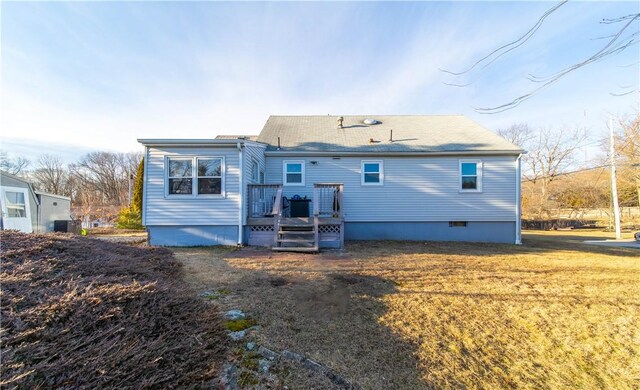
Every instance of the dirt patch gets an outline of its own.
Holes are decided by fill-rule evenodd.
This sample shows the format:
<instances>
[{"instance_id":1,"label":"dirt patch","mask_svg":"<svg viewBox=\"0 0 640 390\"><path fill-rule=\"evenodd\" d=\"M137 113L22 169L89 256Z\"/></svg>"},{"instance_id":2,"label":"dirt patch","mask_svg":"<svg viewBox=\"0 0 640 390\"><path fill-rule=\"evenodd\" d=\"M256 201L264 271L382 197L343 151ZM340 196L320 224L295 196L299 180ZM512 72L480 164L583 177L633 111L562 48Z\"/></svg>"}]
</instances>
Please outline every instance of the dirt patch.
<instances>
[{"instance_id":1,"label":"dirt patch","mask_svg":"<svg viewBox=\"0 0 640 390\"><path fill-rule=\"evenodd\" d=\"M39 388L105 388L180 387L211 386L218 375L227 345L223 324L216 307L206 303L181 285L181 267L170 251L160 248L137 247L65 234L40 235L3 231L0 237L2 244L2 366L1 381L2 387Z\"/></svg>"}]
</instances>

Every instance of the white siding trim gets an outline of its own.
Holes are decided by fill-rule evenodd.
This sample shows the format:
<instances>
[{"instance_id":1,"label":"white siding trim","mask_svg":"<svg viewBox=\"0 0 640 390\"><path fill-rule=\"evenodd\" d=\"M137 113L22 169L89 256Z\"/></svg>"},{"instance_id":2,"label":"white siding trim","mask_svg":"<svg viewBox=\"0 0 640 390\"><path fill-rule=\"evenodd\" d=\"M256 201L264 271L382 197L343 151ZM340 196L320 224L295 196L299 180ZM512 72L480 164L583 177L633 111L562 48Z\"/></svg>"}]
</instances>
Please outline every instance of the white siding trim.
<instances>
[{"instance_id":1,"label":"white siding trim","mask_svg":"<svg viewBox=\"0 0 640 390\"><path fill-rule=\"evenodd\" d=\"M239 198L238 231L238 245L242 245L243 243L244 202L244 198L246 193L245 189L244 176L243 151L244 145L238 142L237 146L239 155L238 157L239 161L239 194L240 194ZM224 170L222 175L224 178Z\"/></svg>"},{"instance_id":2,"label":"white siding trim","mask_svg":"<svg viewBox=\"0 0 640 390\"><path fill-rule=\"evenodd\" d=\"M282 167L282 171L283 185L288 186L305 186L305 160L284 160L283 163ZM301 166L301 183L288 183L287 180L287 165L290 164L300 164Z\"/></svg>"},{"instance_id":3,"label":"white siding trim","mask_svg":"<svg viewBox=\"0 0 640 390\"><path fill-rule=\"evenodd\" d=\"M516 162L516 189L515 187L516 197L515 201L516 203L516 231L515 244L518 245L522 244L521 233L521 179L521 159L522 155L519 155L516 159L515 164Z\"/></svg>"},{"instance_id":4,"label":"white siding trim","mask_svg":"<svg viewBox=\"0 0 640 390\"><path fill-rule=\"evenodd\" d=\"M145 146L144 160L143 164L143 183L142 216L142 225L146 227L147 201L147 193L148 171L150 162L149 153L149 147Z\"/></svg>"}]
</instances>

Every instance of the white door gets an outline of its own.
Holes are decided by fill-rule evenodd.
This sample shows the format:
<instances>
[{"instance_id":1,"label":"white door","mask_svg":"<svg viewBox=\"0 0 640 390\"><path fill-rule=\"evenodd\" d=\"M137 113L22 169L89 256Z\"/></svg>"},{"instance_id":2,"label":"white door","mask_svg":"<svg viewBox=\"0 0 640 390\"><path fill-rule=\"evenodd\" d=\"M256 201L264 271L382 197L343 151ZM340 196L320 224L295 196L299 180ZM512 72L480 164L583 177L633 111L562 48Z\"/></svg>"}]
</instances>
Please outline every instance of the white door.
<instances>
[{"instance_id":1,"label":"white door","mask_svg":"<svg viewBox=\"0 0 640 390\"><path fill-rule=\"evenodd\" d=\"M31 220L30 207L28 193L26 188L10 187L2 187L1 195L2 215L2 223L3 229L10 230L18 230L23 232L30 233L33 231Z\"/></svg>"}]
</instances>

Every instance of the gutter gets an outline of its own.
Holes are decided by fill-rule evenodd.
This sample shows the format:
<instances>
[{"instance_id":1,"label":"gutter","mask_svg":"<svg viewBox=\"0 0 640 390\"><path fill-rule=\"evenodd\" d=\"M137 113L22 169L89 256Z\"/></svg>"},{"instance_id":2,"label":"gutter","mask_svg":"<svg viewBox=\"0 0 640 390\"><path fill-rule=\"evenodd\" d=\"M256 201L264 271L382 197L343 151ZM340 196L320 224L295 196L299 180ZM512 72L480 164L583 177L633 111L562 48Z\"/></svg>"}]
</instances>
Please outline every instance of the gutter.
<instances>
[{"instance_id":1,"label":"gutter","mask_svg":"<svg viewBox=\"0 0 640 390\"><path fill-rule=\"evenodd\" d=\"M266 145L258 142L243 139L237 140L239 139L137 139L137 142L147 147L200 147L204 146L211 147L234 147L239 143L265 147L266 149Z\"/></svg>"},{"instance_id":2,"label":"gutter","mask_svg":"<svg viewBox=\"0 0 640 390\"><path fill-rule=\"evenodd\" d=\"M392 157L407 156L429 157L430 156L467 156L488 155L497 156L495 155L516 156L520 155L524 152L522 150L516 151L502 151L498 150L494 151L444 151L430 152L426 151L408 152L375 151L375 150L363 152L351 151L343 152L333 151L335 152L325 151L265 151L265 156L300 156L298 157L311 156L316 157L320 156L337 157L360 156L388 156Z\"/></svg>"},{"instance_id":3,"label":"gutter","mask_svg":"<svg viewBox=\"0 0 640 390\"><path fill-rule=\"evenodd\" d=\"M49 193L40 191L34 191L34 193L38 195L50 197L59 199L63 200L67 200L70 201L71 199L71 198L66 196Z\"/></svg>"},{"instance_id":4,"label":"gutter","mask_svg":"<svg viewBox=\"0 0 640 390\"><path fill-rule=\"evenodd\" d=\"M42 206L37 193L34 189L32 184L30 182L26 182L28 186L28 188L33 195L34 201L35 199L36 209L36 225L34 228L32 225L32 231L36 233L41 233L41 225L42 219L41 212Z\"/></svg>"},{"instance_id":5,"label":"gutter","mask_svg":"<svg viewBox=\"0 0 640 390\"><path fill-rule=\"evenodd\" d=\"M244 144L240 142L236 143L239 155L239 204L238 227L238 246L243 246L243 222L244 200L245 193L244 188L244 179L243 174L244 170L243 161L243 150Z\"/></svg>"}]
</instances>

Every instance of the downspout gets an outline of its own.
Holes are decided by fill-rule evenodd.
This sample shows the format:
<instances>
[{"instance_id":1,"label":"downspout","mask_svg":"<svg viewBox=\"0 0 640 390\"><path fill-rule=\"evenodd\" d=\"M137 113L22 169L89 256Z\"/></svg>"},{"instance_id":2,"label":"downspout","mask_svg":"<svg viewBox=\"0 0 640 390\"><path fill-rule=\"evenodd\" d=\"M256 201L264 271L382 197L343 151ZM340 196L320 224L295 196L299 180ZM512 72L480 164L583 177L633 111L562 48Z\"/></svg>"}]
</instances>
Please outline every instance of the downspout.
<instances>
[{"instance_id":1,"label":"downspout","mask_svg":"<svg viewBox=\"0 0 640 390\"><path fill-rule=\"evenodd\" d=\"M149 158L149 147L145 146L144 158L143 167L143 188L142 209L141 211L142 215L142 224L148 232L148 229L146 225L146 219L147 191L148 167L150 163Z\"/></svg>"},{"instance_id":2,"label":"downspout","mask_svg":"<svg viewBox=\"0 0 640 390\"><path fill-rule=\"evenodd\" d=\"M145 146L144 158L143 165L143 172L142 207L141 214L142 220L142 224L145 228L147 244L150 245L151 243L151 239L150 235L149 228L146 223L147 193L148 169L150 162L150 158L149 146Z\"/></svg>"},{"instance_id":3,"label":"downspout","mask_svg":"<svg viewBox=\"0 0 640 390\"><path fill-rule=\"evenodd\" d=\"M41 225L42 221L41 212L41 205L37 195L34 190L32 185L29 182L28 187L29 191L30 189L30 194L32 194L35 201L36 209L36 226L32 227L32 231L36 233L41 233ZM46 233L46 228L44 232Z\"/></svg>"},{"instance_id":4,"label":"downspout","mask_svg":"<svg viewBox=\"0 0 640 390\"><path fill-rule=\"evenodd\" d=\"M244 169L243 160L243 144L238 141L237 146L239 153L239 205L238 228L238 244L240 247L243 243L243 221L244 199L244 177L243 173Z\"/></svg>"},{"instance_id":5,"label":"downspout","mask_svg":"<svg viewBox=\"0 0 640 390\"><path fill-rule=\"evenodd\" d=\"M41 233L42 219L42 208L40 204L38 203L36 203L37 213L37 222L36 233ZM36 195L36 199L37 201L37 197Z\"/></svg>"},{"instance_id":6,"label":"downspout","mask_svg":"<svg viewBox=\"0 0 640 390\"><path fill-rule=\"evenodd\" d=\"M521 234L521 180L521 158L523 154L519 154L516 160L516 200L515 198L516 206L516 230L515 245L522 245Z\"/></svg>"}]
</instances>

